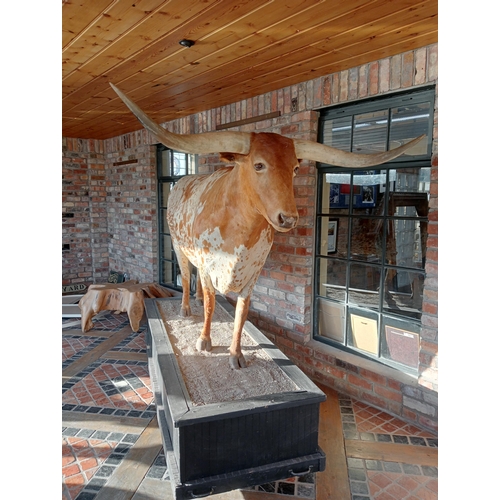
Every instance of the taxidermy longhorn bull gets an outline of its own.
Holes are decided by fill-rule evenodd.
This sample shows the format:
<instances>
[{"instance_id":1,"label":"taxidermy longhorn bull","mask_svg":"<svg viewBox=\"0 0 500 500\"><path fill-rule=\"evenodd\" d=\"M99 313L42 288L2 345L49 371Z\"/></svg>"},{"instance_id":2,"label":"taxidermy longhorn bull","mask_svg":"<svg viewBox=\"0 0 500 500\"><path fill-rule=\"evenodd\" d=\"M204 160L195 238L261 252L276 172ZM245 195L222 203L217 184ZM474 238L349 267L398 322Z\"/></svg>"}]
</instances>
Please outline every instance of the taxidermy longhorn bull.
<instances>
[{"instance_id":1,"label":"taxidermy longhorn bull","mask_svg":"<svg viewBox=\"0 0 500 500\"><path fill-rule=\"evenodd\" d=\"M192 175L181 178L173 188L168 199L167 219L173 246L180 266L183 290L181 312L183 316L190 316L190 261L198 270L197 298L204 302L204 325L196 345L197 351L212 350L210 328L215 305L215 291L225 294L232 291L238 295L229 361L232 368L246 367L246 362L241 350L241 333L247 317L252 292L271 248L275 231L286 232L298 226L298 214L294 197L293 180L299 169L299 159L307 159L343 167L361 169L384 163L401 155L421 140L422 136L394 150L370 155L350 153L311 141L289 138L273 133L216 132L188 135L170 133L151 119L121 91L111 84L114 90L145 127L167 147L180 152L196 154L219 153L222 159L235 164L208 175Z\"/></svg>"}]
</instances>

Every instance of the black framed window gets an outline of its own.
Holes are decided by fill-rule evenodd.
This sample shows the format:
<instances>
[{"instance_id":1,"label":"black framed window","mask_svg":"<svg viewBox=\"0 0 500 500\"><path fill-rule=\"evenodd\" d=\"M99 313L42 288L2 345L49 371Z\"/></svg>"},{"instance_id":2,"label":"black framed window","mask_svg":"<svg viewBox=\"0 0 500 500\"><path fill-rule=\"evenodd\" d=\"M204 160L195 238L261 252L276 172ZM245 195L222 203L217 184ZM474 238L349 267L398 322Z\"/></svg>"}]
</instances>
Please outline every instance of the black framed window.
<instances>
[{"instance_id":1,"label":"black framed window","mask_svg":"<svg viewBox=\"0 0 500 500\"><path fill-rule=\"evenodd\" d=\"M179 277L180 273L175 254L173 250L168 224L166 218L166 212L168 205L168 199L172 188L179 179L186 175L196 174L197 170L197 159L196 155L181 153L170 149L162 145L157 145L157 152L158 217L158 228L159 236L158 240L159 282L161 285L171 287L177 289L181 289Z\"/></svg>"},{"instance_id":2,"label":"black framed window","mask_svg":"<svg viewBox=\"0 0 500 500\"><path fill-rule=\"evenodd\" d=\"M429 204L434 97L434 88L427 88L419 91L360 102L323 111L320 120L320 142L348 151L370 153L392 149L425 133L426 139L404 155L386 164L359 171L319 164L317 219L316 223L314 337L319 340L410 373L417 373L418 365Z\"/></svg>"}]
</instances>

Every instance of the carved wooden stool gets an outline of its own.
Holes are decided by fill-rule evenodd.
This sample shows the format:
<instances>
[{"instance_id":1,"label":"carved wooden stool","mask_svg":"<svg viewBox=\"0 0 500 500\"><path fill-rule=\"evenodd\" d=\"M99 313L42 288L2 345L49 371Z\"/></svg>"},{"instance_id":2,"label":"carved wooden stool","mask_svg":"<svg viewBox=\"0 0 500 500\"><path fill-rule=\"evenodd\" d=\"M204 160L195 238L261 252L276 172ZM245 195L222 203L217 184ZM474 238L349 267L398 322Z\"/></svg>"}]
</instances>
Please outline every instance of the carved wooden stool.
<instances>
[{"instance_id":1,"label":"carved wooden stool","mask_svg":"<svg viewBox=\"0 0 500 500\"><path fill-rule=\"evenodd\" d=\"M86 294L80 299L79 304L81 312L81 322L82 332L85 332L93 328L92 318L100 311L108 310L120 312L127 312L132 331L137 332L139 328L139 324L144 312L144 298L160 298L173 296L173 294L167 290L154 283L139 283L135 280L131 280L126 282L117 284L111 283L90 285Z\"/></svg>"}]
</instances>

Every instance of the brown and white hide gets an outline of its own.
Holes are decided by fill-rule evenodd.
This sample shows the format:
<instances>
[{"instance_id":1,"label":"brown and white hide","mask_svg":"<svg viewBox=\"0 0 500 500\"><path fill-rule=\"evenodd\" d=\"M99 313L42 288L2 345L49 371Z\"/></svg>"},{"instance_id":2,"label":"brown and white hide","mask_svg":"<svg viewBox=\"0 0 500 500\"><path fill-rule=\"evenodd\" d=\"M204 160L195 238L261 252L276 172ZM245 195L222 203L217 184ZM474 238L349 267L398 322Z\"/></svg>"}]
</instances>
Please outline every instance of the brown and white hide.
<instances>
[{"instance_id":1,"label":"brown and white hide","mask_svg":"<svg viewBox=\"0 0 500 500\"><path fill-rule=\"evenodd\" d=\"M235 167L223 168L208 176L200 175L184 177L175 185L169 197L167 217L173 244L181 269L183 289L182 314L190 316L189 297L189 262L198 269L198 276L203 292L205 319L203 330L197 344L198 350L211 350L210 332L211 320L215 304L215 289L222 294L233 292L238 295L233 341L230 347L230 364L235 368L246 366L240 343L242 327L246 319L251 294L273 243L274 230L287 231L296 226L298 217L293 190L293 181L298 165L292 140L276 134L253 134L249 155L228 154L222 156L235 163Z\"/></svg>"}]
</instances>

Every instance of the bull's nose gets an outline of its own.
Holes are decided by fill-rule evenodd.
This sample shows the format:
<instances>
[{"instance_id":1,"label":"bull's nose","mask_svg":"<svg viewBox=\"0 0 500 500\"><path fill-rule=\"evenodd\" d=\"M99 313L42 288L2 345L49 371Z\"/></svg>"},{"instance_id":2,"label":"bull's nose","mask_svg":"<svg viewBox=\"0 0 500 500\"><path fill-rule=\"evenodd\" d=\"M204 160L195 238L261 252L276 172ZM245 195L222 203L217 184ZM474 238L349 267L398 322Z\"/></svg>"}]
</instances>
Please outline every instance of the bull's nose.
<instances>
[{"instance_id":1,"label":"bull's nose","mask_svg":"<svg viewBox=\"0 0 500 500\"><path fill-rule=\"evenodd\" d=\"M280 213L278 217L279 226L283 228L294 228L296 225L298 220L298 216L288 216L284 214Z\"/></svg>"}]
</instances>

